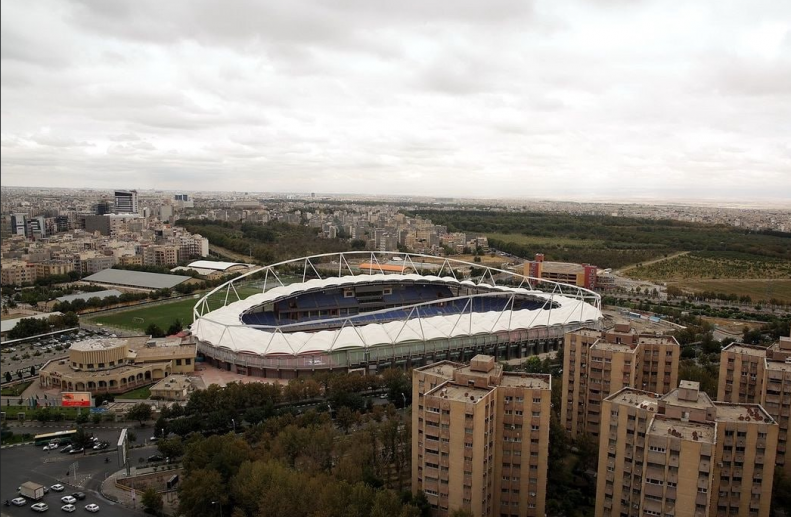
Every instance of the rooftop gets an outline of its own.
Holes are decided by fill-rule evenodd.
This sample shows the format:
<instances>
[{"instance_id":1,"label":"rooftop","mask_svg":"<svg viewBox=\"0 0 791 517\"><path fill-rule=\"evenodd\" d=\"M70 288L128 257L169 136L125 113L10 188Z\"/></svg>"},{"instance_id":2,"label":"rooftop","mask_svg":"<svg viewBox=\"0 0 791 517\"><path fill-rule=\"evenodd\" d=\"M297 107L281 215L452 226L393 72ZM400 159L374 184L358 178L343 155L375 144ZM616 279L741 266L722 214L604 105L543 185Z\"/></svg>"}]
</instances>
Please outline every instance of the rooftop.
<instances>
[{"instance_id":1,"label":"rooftop","mask_svg":"<svg viewBox=\"0 0 791 517\"><path fill-rule=\"evenodd\" d=\"M110 290L106 290L91 292L81 293L63 296L56 298L56 301L63 302L70 302L78 299L86 301L90 299L95 297L101 299L106 298L112 296L120 296L124 294L117 290L112 289Z\"/></svg>"},{"instance_id":2,"label":"rooftop","mask_svg":"<svg viewBox=\"0 0 791 517\"><path fill-rule=\"evenodd\" d=\"M766 356L766 348L757 346L733 343L722 350L741 354L753 356L762 357Z\"/></svg>"},{"instance_id":3,"label":"rooftop","mask_svg":"<svg viewBox=\"0 0 791 517\"><path fill-rule=\"evenodd\" d=\"M116 269L106 269L82 279L89 282L113 284L152 289L158 289L171 288L192 278L188 276L162 274Z\"/></svg>"},{"instance_id":4,"label":"rooftop","mask_svg":"<svg viewBox=\"0 0 791 517\"><path fill-rule=\"evenodd\" d=\"M119 338L97 337L91 337L73 343L69 350L74 351L93 351L110 349L126 345L131 346L142 338Z\"/></svg>"},{"instance_id":5,"label":"rooftop","mask_svg":"<svg viewBox=\"0 0 791 517\"><path fill-rule=\"evenodd\" d=\"M717 411L717 421L744 422L751 422L760 423L760 422L771 423L775 421L770 416L759 404L736 404L717 402L715 404Z\"/></svg>"},{"instance_id":6,"label":"rooftop","mask_svg":"<svg viewBox=\"0 0 791 517\"><path fill-rule=\"evenodd\" d=\"M767 359L765 367L767 371L768 370L787 372L791 372L791 362L779 361L772 361Z\"/></svg>"},{"instance_id":7,"label":"rooftop","mask_svg":"<svg viewBox=\"0 0 791 517\"><path fill-rule=\"evenodd\" d=\"M137 348L133 351L136 353L136 361L140 361L144 362L147 359L163 360L167 358L176 357L183 357L187 355L193 358L196 354L197 348L197 344L193 343L186 343L173 346L155 346L151 347L145 346Z\"/></svg>"},{"instance_id":8,"label":"rooftop","mask_svg":"<svg viewBox=\"0 0 791 517\"><path fill-rule=\"evenodd\" d=\"M616 403L646 410L656 413L659 399L656 393L640 390L633 388L624 388L614 394L609 396L606 400Z\"/></svg>"},{"instance_id":9,"label":"rooftop","mask_svg":"<svg viewBox=\"0 0 791 517\"><path fill-rule=\"evenodd\" d=\"M711 408L713 404L709 396L704 391L699 391L697 395L697 400L688 400L679 398L679 393L682 388L678 388L661 397L661 400L670 405L701 409ZM693 387L689 387L686 389L696 389Z\"/></svg>"},{"instance_id":10,"label":"rooftop","mask_svg":"<svg viewBox=\"0 0 791 517\"><path fill-rule=\"evenodd\" d=\"M463 364L445 360L440 362L418 368L415 370L423 372L427 372L449 379L453 379L453 372L457 369L463 367Z\"/></svg>"},{"instance_id":11,"label":"rooftop","mask_svg":"<svg viewBox=\"0 0 791 517\"><path fill-rule=\"evenodd\" d=\"M624 343L613 343L609 342L604 339L599 339L591 346L591 350L618 351L616 352L635 353L636 351L636 346L634 347L628 344Z\"/></svg>"},{"instance_id":12,"label":"rooftop","mask_svg":"<svg viewBox=\"0 0 791 517\"><path fill-rule=\"evenodd\" d=\"M199 260L188 264L187 268L193 268L206 269L220 271L224 271L233 267L237 266L250 267L250 265L243 263L226 262L205 260Z\"/></svg>"},{"instance_id":13,"label":"rooftop","mask_svg":"<svg viewBox=\"0 0 791 517\"><path fill-rule=\"evenodd\" d=\"M715 430L715 424L712 422L701 423L691 422L685 422L674 419L670 419L666 418L661 415L657 415L652 421L648 433L657 436L662 436L669 435L678 438L691 441L698 441L706 443L713 443L716 435Z\"/></svg>"},{"instance_id":14,"label":"rooftop","mask_svg":"<svg viewBox=\"0 0 791 517\"><path fill-rule=\"evenodd\" d=\"M432 396L455 401L471 403L477 403L483 397L492 392L493 388L486 389L454 384L449 381L438 386L429 392L426 396Z\"/></svg>"},{"instance_id":15,"label":"rooftop","mask_svg":"<svg viewBox=\"0 0 791 517\"><path fill-rule=\"evenodd\" d=\"M638 335L638 342L641 344L654 344L659 345L663 344L670 345L679 345L675 337L667 335L668 336L657 335L643 334Z\"/></svg>"},{"instance_id":16,"label":"rooftop","mask_svg":"<svg viewBox=\"0 0 791 517\"><path fill-rule=\"evenodd\" d=\"M551 375L547 374L523 374L510 372L505 372L499 386L506 387L540 389L551 390Z\"/></svg>"}]
</instances>

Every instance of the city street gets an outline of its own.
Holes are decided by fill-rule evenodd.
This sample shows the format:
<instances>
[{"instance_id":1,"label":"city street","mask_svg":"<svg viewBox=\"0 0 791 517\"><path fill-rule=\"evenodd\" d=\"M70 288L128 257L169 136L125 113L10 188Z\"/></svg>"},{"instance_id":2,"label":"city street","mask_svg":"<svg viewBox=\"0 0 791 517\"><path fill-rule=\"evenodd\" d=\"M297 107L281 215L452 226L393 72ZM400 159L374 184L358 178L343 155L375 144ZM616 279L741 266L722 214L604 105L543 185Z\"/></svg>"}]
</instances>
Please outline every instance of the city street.
<instances>
[{"instance_id":1,"label":"city street","mask_svg":"<svg viewBox=\"0 0 791 517\"><path fill-rule=\"evenodd\" d=\"M49 505L50 510L59 513L62 505L60 497L79 491L86 493L86 499L76 503L79 513L85 514L84 505L91 503L99 504L101 515L118 516L136 516L145 515L140 508L135 510L124 507L103 497L100 492L101 483L111 474L121 470L114 447L117 442L121 429L93 429L93 434L102 440L109 441L111 445L108 451L93 455L81 455L62 454L57 451L45 452L40 446L26 445L6 448L0 451L0 497L3 501L17 497L17 487L29 480L49 487L59 482L67 488L62 492L49 491L42 500ZM154 445L129 450L130 464L137 467L140 458L146 458L155 452ZM30 502L23 507L1 506L0 512L1 516L31 515ZM33 433L53 432L58 429L48 426L42 427L24 426L25 431ZM139 442L148 437L150 430L135 429ZM76 480L73 474L76 466Z\"/></svg>"}]
</instances>

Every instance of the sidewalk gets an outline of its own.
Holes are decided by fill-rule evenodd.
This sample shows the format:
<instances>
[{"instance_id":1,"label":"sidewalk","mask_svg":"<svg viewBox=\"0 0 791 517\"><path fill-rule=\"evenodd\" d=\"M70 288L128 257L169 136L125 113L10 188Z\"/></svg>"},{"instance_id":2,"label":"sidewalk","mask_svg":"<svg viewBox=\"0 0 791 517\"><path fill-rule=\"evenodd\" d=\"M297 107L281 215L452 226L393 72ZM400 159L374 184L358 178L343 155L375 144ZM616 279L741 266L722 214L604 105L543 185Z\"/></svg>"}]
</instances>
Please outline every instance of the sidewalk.
<instances>
[{"instance_id":1,"label":"sidewalk","mask_svg":"<svg viewBox=\"0 0 791 517\"><path fill-rule=\"evenodd\" d=\"M145 515L141 501L142 497L142 492L134 491L134 498L132 490L125 490L116 486L116 481L120 478L125 477L125 470L119 470L106 478L99 489L103 497L125 507L137 510L141 515ZM164 505L163 510L166 515L175 515L177 510L178 504L177 498L170 493L166 493L161 495ZM152 469L140 468L136 470L138 474L142 474Z\"/></svg>"}]
</instances>

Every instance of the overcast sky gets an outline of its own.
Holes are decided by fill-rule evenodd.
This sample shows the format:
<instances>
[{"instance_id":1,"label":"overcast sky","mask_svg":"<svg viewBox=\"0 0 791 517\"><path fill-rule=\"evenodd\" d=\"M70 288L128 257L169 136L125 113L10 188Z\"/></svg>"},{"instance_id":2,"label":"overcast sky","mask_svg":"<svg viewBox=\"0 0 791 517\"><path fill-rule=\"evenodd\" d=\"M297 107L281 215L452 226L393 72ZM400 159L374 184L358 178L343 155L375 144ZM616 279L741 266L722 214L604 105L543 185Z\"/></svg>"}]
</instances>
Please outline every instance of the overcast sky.
<instances>
[{"instance_id":1,"label":"overcast sky","mask_svg":"<svg viewBox=\"0 0 791 517\"><path fill-rule=\"evenodd\" d=\"M78 1L2 0L2 185L284 192L414 194L475 197L633 198L759 200L791 200L791 2L782 0L565 0L231 1L186 0Z\"/></svg>"}]
</instances>

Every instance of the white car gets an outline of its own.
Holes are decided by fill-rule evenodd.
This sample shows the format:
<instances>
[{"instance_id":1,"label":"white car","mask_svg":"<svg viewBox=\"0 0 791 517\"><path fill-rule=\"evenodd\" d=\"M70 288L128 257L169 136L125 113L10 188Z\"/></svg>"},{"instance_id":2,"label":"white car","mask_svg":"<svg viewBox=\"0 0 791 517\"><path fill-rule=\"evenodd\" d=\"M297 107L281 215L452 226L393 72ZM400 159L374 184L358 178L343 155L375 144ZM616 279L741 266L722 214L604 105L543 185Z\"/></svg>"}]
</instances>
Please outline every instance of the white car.
<instances>
[{"instance_id":1,"label":"white car","mask_svg":"<svg viewBox=\"0 0 791 517\"><path fill-rule=\"evenodd\" d=\"M52 447L48 444L49 445L45 445L42 449L44 451L48 451L52 449Z\"/></svg>"},{"instance_id":2,"label":"white car","mask_svg":"<svg viewBox=\"0 0 791 517\"><path fill-rule=\"evenodd\" d=\"M48 510L48 506L46 503L41 502L37 503L36 503L31 506L31 509L37 512L44 512Z\"/></svg>"},{"instance_id":3,"label":"white car","mask_svg":"<svg viewBox=\"0 0 791 517\"><path fill-rule=\"evenodd\" d=\"M52 485L51 488L52 490L57 492L61 492L63 491L65 487L61 484L54 484L56 485Z\"/></svg>"},{"instance_id":4,"label":"white car","mask_svg":"<svg viewBox=\"0 0 791 517\"><path fill-rule=\"evenodd\" d=\"M65 496L63 496L60 501L66 504L73 504L77 501L76 500L73 496L69 495Z\"/></svg>"},{"instance_id":5,"label":"white car","mask_svg":"<svg viewBox=\"0 0 791 517\"><path fill-rule=\"evenodd\" d=\"M61 510L68 513L72 513L76 511L76 506L75 506L72 504L67 504L63 506L62 505Z\"/></svg>"},{"instance_id":6,"label":"white car","mask_svg":"<svg viewBox=\"0 0 791 517\"><path fill-rule=\"evenodd\" d=\"M99 511L99 506L96 504L93 503L86 505L85 508L88 512L95 513Z\"/></svg>"},{"instance_id":7,"label":"white car","mask_svg":"<svg viewBox=\"0 0 791 517\"><path fill-rule=\"evenodd\" d=\"M18 497L11 500L11 503L17 506L24 506L27 502L28 501L24 498L22 497Z\"/></svg>"}]
</instances>

